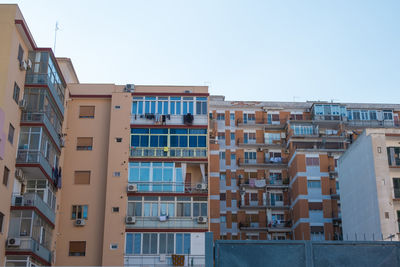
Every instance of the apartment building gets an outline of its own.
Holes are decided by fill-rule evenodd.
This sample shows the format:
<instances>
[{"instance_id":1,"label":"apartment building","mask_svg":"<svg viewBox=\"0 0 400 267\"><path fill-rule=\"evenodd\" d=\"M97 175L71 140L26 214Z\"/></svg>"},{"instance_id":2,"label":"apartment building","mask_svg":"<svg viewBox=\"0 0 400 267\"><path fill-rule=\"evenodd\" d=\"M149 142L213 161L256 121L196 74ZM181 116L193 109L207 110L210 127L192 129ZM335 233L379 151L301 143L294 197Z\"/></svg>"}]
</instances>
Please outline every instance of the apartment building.
<instances>
[{"instance_id":1,"label":"apartment building","mask_svg":"<svg viewBox=\"0 0 400 267\"><path fill-rule=\"evenodd\" d=\"M66 83L56 59L50 48L41 48L37 46L17 5L1 5L0 12L0 31L2 35L2 41L0 47L1 60L0 83L1 100L0 115L1 120L0 162L2 175L2 184L0 188L0 265L17 266L51 265L53 261L53 253L55 246L56 220L56 210L58 203L59 190L61 186L61 169L62 163L61 150L63 145L62 134L62 126L64 118L64 98Z\"/></svg>"},{"instance_id":2,"label":"apartment building","mask_svg":"<svg viewBox=\"0 0 400 267\"><path fill-rule=\"evenodd\" d=\"M339 161L339 177L341 192L341 196L343 227L343 235L345 239L352 240L384 240L399 241L400 239L400 169L400 129L366 128L355 142L343 155Z\"/></svg>"},{"instance_id":3,"label":"apartment building","mask_svg":"<svg viewBox=\"0 0 400 267\"><path fill-rule=\"evenodd\" d=\"M208 88L200 86L155 86L135 85L119 86L111 84L69 84L70 97L67 101L68 117L66 124L65 151L65 166L63 170L64 179L59 222L60 233L57 239L57 250L56 265L141 265L172 264L172 254L178 254L186 264L204 264L204 234L208 229Z\"/></svg>"},{"instance_id":4,"label":"apartment building","mask_svg":"<svg viewBox=\"0 0 400 267\"><path fill-rule=\"evenodd\" d=\"M342 238L341 225L341 210L337 168L338 159L357 137L365 127L398 128L400 105L372 104L346 104L322 102L263 102L225 101L224 96L210 96L210 229L214 234L215 239L255 239L336 240Z\"/></svg>"}]
</instances>

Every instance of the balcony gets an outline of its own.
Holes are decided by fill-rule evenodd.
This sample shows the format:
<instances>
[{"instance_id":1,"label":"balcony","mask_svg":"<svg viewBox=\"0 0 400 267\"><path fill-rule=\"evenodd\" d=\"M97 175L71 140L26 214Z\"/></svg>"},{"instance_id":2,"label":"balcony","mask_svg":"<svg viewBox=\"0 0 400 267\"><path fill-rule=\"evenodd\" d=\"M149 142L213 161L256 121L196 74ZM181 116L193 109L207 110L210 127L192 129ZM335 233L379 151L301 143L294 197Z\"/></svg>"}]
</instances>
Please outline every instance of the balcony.
<instances>
[{"instance_id":1,"label":"balcony","mask_svg":"<svg viewBox=\"0 0 400 267\"><path fill-rule=\"evenodd\" d=\"M270 209L278 210L278 209L280 210L285 209L289 209L289 205L285 205L283 201L271 201L267 204L267 208Z\"/></svg>"},{"instance_id":2,"label":"balcony","mask_svg":"<svg viewBox=\"0 0 400 267\"><path fill-rule=\"evenodd\" d=\"M268 232L291 232L291 221L270 221L268 225Z\"/></svg>"},{"instance_id":3,"label":"balcony","mask_svg":"<svg viewBox=\"0 0 400 267\"><path fill-rule=\"evenodd\" d=\"M173 193L196 194L203 194L207 195L208 191L208 187L206 183L199 183L194 185L192 184L185 184L184 182L178 183L180 182L130 182L129 185L135 185L137 189L137 192L144 193L155 193L153 192L162 193Z\"/></svg>"},{"instance_id":4,"label":"balcony","mask_svg":"<svg viewBox=\"0 0 400 267\"><path fill-rule=\"evenodd\" d=\"M61 146L59 134L61 133L61 126L56 124L52 124L49 119L46 113L23 113L21 117L21 122L26 123L43 123L50 134L52 138L58 147L59 149Z\"/></svg>"},{"instance_id":5,"label":"balcony","mask_svg":"<svg viewBox=\"0 0 400 267\"><path fill-rule=\"evenodd\" d=\"M131 124L138 125L185 125L184 118L185 115L174 115L166 114L168 115L154 114L134 114L132 115L131 116ZM208 126L208 115L204 114L198 115L192 114L193 120L191 124L192 125L197 125Z\"/></svg>"},{"instance_id":6,"label":"balcony","mask_svg":"<svg viewBox=\"0 0 400 267\"><path fill-rule=\"evenodd\" d=\"M62 85L58 85L58 86L51 82L51 78L50 80L48 74L27 74L26 77L25 84L27 85L31 85L35 84L40 85L45 85L49 88L50 92L58 107L62 114L64 113L64 95L63 88L59 88L63 86Z\"/></svg>"},{"instance_id":7,"label":"balcony","mask_svg":"<svg viewBox=\"0 0 400 267\"><path fill-rule=\"evenodd\" d=\"M342 121L342 116L338 115L320 115L314 114L312 119L314 120L312 121L331 121L338 122Z\"/></svg>"},{"instance_id":8,"label":"balcony","mask_svg":"<svg viewBox=\"0 0 400 267\"><path fill-rule=\"evenodd\" d=\"M256 140L245 140L243 143L243 140L239 139L238 138L237 144L239 147L248 148L262 148L277 149L281 149L285 144L279 142L273 143L256 143Z\"/></svg>"},{"instance_id":9,"label":"balcony","mask_svg":"<svg viewBox=\"0 0 400 267\"><path fill-rule=\"evenodd\" d=\"M287 159L279 157L274 157L276 158L268 158L263 162L257 162L257 160L253 159L238 159L238 166L242 167L246 167L265 168L284 169L287 169Z\"/></svg>"},{"instance_id":10,"label":"balcony","mask_svg":"<svg viewBox=\"0 0 400 267\"><path fill-rule=\"evenodd\" d=\"M244 121L240 119L239 118L236 122L238 127L255 128L263 128L267 122L263 120L248 120Z\"/></svg>"},{"instance_id":11,"label":"balcony","mask_svg":"<svg viewBox=\"0 0 400 267\"><path fill-rule=\"evenodd\" d=\"M208 228L208 223L198 223L196 217L172 217L162 216L160 217L136 217L136 221L135 224L127 224L125 228L130 229L140 228L147 229L164 229L168 228L183 229L203 229L206 231Z\"/></svg>"},{"instance_id":12,"label":"balcony","mask_svg":"<svg viewBox=\"0 0 400 267\"><path fill-rule=\"evenodd\" d=\"M131 148L130 153L130 157L134 157L155 158L196 158L207 159L207 148L170 148L167 147L163 148Z\"/></svg>"},{"instance_id":13,"label":"balcony","mask_svg":"<svg viewBox=\"0 0 400 267\"><path fill-rule=\"evenodd\" d=\"M359 127L366 128L399 128L400 126L399 124L395 124L394 121L390 120L350 120L346 122L346 124L347 126L357 128L361 128Z\"/></svg>"},{"instance_id":14,"label":"balcony","mask_svg":"<svg viewBox=\"0 0 400 267\"><path fill-rule=\"evenodd\" d=\"M173 266L172 261L172 255L168 254L165 255L165 259L162 260L162 256L161 258L160 255L142 255L144 254L136 255L130 255L128 254L124 256L124 260L125 266ZM192 254L188 255L184 255L184 266L205 266L205 255L197 255Z\"/></svg>"},{"instance_id":15,"label":"balcony","mask_svg":"<svg viewBox=\"0 0 400 267\"><path fill-rule=\"evenodd\" d=\"M244 223L240 222L238 226L241 231L250 232L258 232L267 231L268 229L267 227L263 227L259 225L259 223L254 222L250 223L246 222Z\"/></svg>"},{"instance_id":16,"label":"balcony","mask_svg":"<svg viewBox=\"0 0 400 267\"><path fill-rule=\"evenodd\" d=\"M13 194L12 199L12 203L10 204L14 207L33 207L40 211L44 216L50 220L52 224L55 224L55 211L50 208L37 194L33 193L27 193L23 195L15 194Z\"/></svg>"},{"instance_id":17,"label":"balcony","mask_svg":"<svg viewBox=\"0 0 400 267\"><path fill-rule=\"evenodd\" d=\"M340 199L340 195L338 191L338 190L330 188L330 191L331 199L339 200Z\"/></svg>"},{"instance_id":18,"label":"balcony","mask_svg":"<svg viewBox=\"0 0 400 267\"><path fill-rule=\"evenodd\" d=\"M11 254L15 253L15 255L20 255L24 253L28 254L32 253L36 255L48 263L51 263L52 259L52 255L51 251L46 248L30 237L26 237L22 238L21 237L17 237L15 238L20 240L20 245L18 246L7 246L6 248L7 254ZM13 238L13 236L9 236L9 238Z\"/></svg>"},{"instance_id":19,"label":"balcony","mask_svg":"<svg viewBox=\"0 0 400 267\"><path fill-rule=\"evenodd\" d=\"M41 151L22 150L18 150L16 162L16 167L21 168L28 179L32 178L35 179L47 179L52 182L55 186L59 183L58 178L53 175L53 169L48 161L44 156Z\"/></svg>"}]
</instances>

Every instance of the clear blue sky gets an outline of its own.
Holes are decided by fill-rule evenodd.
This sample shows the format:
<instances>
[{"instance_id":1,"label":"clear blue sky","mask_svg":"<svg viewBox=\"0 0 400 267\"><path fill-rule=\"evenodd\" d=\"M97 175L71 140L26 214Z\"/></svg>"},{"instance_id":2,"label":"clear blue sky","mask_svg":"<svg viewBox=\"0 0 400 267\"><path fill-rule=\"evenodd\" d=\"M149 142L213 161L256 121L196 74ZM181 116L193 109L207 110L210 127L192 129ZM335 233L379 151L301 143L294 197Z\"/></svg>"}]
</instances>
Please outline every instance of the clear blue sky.
<instances>
[{"instance_id":1,"label":"clear blue sky","mask_svg":"<svg viewBox=\"0 0 400 267\"><path fill-rule=\"evenodd\" d=\"M375 1L365 0L355 1L325 0L303 1L276 1L192 0L90 1L86 0L50 1L27 0L10 2L18 3L38 45L45 47L53 47L55 22L58 21L61 29L58 33L56 55L71 58L81 82L90 83L145 84L210 85L210 94L224 94L227 100L302 101L311 100L331 100L345 102L373 102L400 103L400 0Z\"/></svg>"}]
</instances>

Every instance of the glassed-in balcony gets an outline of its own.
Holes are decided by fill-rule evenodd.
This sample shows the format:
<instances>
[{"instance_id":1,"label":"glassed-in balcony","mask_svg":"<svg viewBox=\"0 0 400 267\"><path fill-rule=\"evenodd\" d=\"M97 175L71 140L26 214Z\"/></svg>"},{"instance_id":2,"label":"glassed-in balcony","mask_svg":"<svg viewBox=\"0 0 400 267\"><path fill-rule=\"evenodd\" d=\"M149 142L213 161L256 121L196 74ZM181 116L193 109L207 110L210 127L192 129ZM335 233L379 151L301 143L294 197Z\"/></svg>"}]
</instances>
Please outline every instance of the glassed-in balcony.
<instances>
[{"instance_id":1,"label":"glassed-in balcony","mask_svg":"<svg viewBox=\"0 0 400 267\"><path fill-rule=\"evenodd\" d=\"M54 224L55 222L55 211L48 206L43 200L40 196L35 193L27 193L23 195L15 194L12 197L12 201L11 205L15 207L34 207L36 208Z\"/></svg>"},{"instance_id":2,"label":"glassed-in balcony","mask_svg":"<svg viewBox=\"0 0 400 267\"><path fill-rule=\"evenodd\" d=\"M60 140L59 133L61 133L61 125L56 122L52 123L46 113L42 113L26 112L28 113L23 113L21 117L21 122L36 123L43 123L53 139L59 148L60 148Z\"/></svg>"},{"instance_id":3,"label":"glassed-in balcony","mask_svg":"<svg viewBox=\"0 0 400 267\"><path fill-rule=\"evenodd\" d=\"M129 229L134 228L159 228L163 229L167 228L192 229L208 229L208 222L203 223L202 221L200 224L197 217L173 217L162 216L158 217L135 217L135 224L127 224L125 227Z\"/></svg>"},{"instance_id":4,"label":"glassed-in balcony","mask_svg":"<svg viewBox=\"0 0 400 267\"><path fill-rule=\"evenodd\" d=\"M6 248L7 253L11 254L15 253L15 255L20 255L24 253L28 254L32 253L39 257L43 260L49 263L51 263L52 259L52 254L50 250L43 246L41 244L30 237L19 237L15 239L18 241L18 245L7 245ZM9 236L9 238L14 238L13 236Z\"/></svg>"},{"instance_id":5,"label":"glassed-in balcony","mask_svg":"<svg viewBox=\"0 0 400 267\"><path fill-rule=\"evenodd\" d=\"M128 188L129 190L129 186L133 186L137 188L137 191L142 193L145 192L152 192L150 193L156 192L160 193L164 192L169 193L201 193L206 194L208 191L208 187L206 183L202 183L200 182L195 184L182 182L132 182L134 183L129 183Z\"/></svg>"},{"instance_id":6,"label":"glassed-in balcony","mask_svg":"<svg viewBox=\"0 0 400 267\"><path fill-rule=\"evenodd\" d=\"M133 157L152 157L157 158L161 157L184 158L207 158L207 148L131 148L130 152L130 156Z\"/></svg>"}]
</instances>

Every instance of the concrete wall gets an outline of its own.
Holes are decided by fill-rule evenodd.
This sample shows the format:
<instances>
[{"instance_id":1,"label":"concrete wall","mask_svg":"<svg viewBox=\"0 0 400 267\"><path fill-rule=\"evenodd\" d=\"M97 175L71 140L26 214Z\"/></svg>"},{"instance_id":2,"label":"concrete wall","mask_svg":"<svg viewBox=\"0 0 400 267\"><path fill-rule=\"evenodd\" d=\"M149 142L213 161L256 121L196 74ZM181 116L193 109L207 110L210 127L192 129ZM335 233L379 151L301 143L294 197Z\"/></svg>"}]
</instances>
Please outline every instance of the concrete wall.
<instances>
[{"instance_id":1,"label":"concrete wall","mask_svg":"<svg viewBox=\"0 0 400 267\"><path fill-rule=\"evenodd\" d=\"M380 212L377 193L372 145L372 141L370 136L361 135L351 146L339 160L339 179L341 204L343 235L345 239L349 239L358 237L364 236L364 233L368 235L368 238L377 238L381 236L381 225L379 216Z\"/></svg>"}]
</instances>

